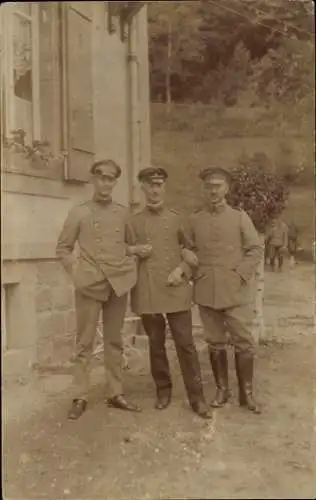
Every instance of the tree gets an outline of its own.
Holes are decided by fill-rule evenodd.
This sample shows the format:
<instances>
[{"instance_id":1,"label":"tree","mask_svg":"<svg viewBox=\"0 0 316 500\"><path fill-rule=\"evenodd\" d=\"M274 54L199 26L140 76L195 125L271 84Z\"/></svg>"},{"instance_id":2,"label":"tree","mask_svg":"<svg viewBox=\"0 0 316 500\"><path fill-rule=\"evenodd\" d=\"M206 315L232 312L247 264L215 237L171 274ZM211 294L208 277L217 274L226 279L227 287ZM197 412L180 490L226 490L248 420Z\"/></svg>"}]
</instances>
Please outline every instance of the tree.
<instances>
[{"instance_id":1,"label":"tree","mask_svg":"<svg viewBox=\"0 0 316 500\"><path fill-rule=\"evenodd\" d=\"M314 33L314 12L312 0L250 0L222 0L218 2L211 0L197 0L190 2L154 2L149 6L150 36L150 52L152 81L152 91L154 95L162 91L165 95L168 84L172 100L175 96L179 100L203 100L199 91L208 87L207 82L216 79L214 72L229 65L238 45L242 44L249 53L253 65L262 59L271 50L280 52L289 39L303 43L313 43ZM288 49L289 53L294 52L299 45L292 44ZM286 66L284 76L288 74ZM313 73L311 66L309 73Z\"/></svg>"},{"instance_id":2,"label":"tree","mask_svg":"<svg viewBox=\"0 0 316 500\"><path fill-rule=\"evenodd\" d=\"M258 232L264 233L272 220L280 215L284 209L286 201L288 197L289 191L283 177L275 173L269 160L265 153L256 153L251 157L247 155L243 155L239 158L238 165L230 171L233 180L228 200L231 205L239 207L246 211L252 220Z\"/></svg>"},{"instance_id":3,"label":"tree","mask_svg":"<svg viewBox=\"0 0 316 500\"><path fill-rule=\"evenodd\" d=\"M241 41L236 47L229 62L225 65L220 63L217 69L211 72L205 77L196 91L201 101L204 102L216 101L219 105L221 103L228 107L236 104L240 93L247 87L249 76L252 72L250 54Z\"/></svg>"},{"instance_id":4,"label":"tree","mask_svg":"<svg viewBox=\"0 0 316 500\"><path fill-rule=\"evenodd\" d=\"M279 103L287 105L290 104L298 104L308 95L310 96L314 89L314 76L311 70L314 64L314 45L310 42L296 40L294 37L286 40L278 50L273 49L269 50L263 58L254 65L252 81L256 88L257 94L259 99L269 105Z\"/></svg>"},{"instance_id":5,"label":"tree","mask_svg":"<svg viewBox=\"0 0 316 500\"><path fill-rule=\"evenodd\" d=\"M177 77L179 81L184 81L188 76L189 62L199 60L201 52L203 48L203 43L198 39L200 20L196 14L198 2L166 2L152 2L149 6L150 59L152 76L158 78L159 82L158 86L161 90L163 76L163 91L169 111L173 99L172 90L172 77Z\"/></svg>"}]
</instances>

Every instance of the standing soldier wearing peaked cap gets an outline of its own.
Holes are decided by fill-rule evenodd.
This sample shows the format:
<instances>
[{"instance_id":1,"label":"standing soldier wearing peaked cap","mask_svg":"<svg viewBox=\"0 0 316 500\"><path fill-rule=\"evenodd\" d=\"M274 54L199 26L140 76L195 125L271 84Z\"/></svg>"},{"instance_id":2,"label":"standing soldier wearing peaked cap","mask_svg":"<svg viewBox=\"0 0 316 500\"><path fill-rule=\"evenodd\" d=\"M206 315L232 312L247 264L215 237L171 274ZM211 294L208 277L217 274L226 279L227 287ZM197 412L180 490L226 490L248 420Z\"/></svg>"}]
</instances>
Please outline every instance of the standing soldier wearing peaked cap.
<instances>
[{"instance_id":1,"label":"standing soldier wearing peaked cap","mask_svg":"<svg viewBox=\"0 0 316 500\"><path fill-rule=\"evenodd\" d=\"M186 241L182 226L181 216L164 205L164 195L167 172L161 168L148 168L141 170L138 177L146 198L146 206L142 211L131 218L130 251L139 257L138 276L137 285L132 289L131 299L133 311L141 316L142 322L149 339L151 373L155 382L157 397L155 408L164 410L171 402L172 382L165 346L166 326L164 315L166 315L175 344L181 370L189 401L193 411L203 418L211 418L204 399L199 360L192 336L192 319L191 312L192 288L188 281L192 274L189 264L196 265L195 255L185 249Z\"/></svg>"},{"instance_id":2,"label":"standing soldier wearing peaked cap","mask_svg":"<svg viewBox=\"0 0 316 500\"><path fill-rule=\"evenodd\" d=\"M110 159L94 163L91 169L91 178L94 189L93 199L71 208L58 240L56 251L57 256L73 280L75 288L75 300L77 320L76 354L74 380L75 390L69 415L69 419L78 419L86 409L90 385L89 366L99 315L102 310L103 318L104 358L108 384L108 406L138 412L139 408L126 401L123 395L122 378L122 355L123 347L121 334L127 303L127 294L136 283L136 263L134 258L128 255L125 241L128 223L128 209L112 201L112 191L121 173L120 167ZM76 266L72 255L76 241L81 252Z\"/></svg>"},{"instance_id":3,"label":"standing soldier wearing peaked cap","mask_svg":"<svg viewBox=\"0 0 316 500\"><path fill-rule=\"evenodd\" d=\"M255 227L246 213L229 206L225 200L229 189L230 175L226 170L219 168L206 168L199 174L203 182L204 207L190 216L188 231L191 241L191 248L196 254L199 264L194 289L194 300L198 305L205 332L205 336L209 347L209 355L217 390L212 406L221 407L228 401L229 393L228 383L227 346L226 332L229 331L235 350L235 359L236 371L239 387L239 403L255 413L260 413L260 409L253 397L254 340L252 335L253 307L253 285L255 270L263 256L263 247L260 242Z\"/></svg>"}]
</instances>

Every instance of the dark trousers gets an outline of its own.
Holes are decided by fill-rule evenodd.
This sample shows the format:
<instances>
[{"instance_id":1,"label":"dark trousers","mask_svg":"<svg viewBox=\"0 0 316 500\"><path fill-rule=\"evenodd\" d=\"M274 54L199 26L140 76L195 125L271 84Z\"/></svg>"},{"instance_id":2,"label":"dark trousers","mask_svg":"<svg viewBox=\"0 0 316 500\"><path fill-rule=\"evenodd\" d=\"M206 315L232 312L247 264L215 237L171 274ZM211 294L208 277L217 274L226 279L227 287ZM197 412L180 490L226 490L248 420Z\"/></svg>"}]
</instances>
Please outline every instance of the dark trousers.
<instances>
[{"instance_id":1,"label":"dark trousers","mask_svg":"<svg viewBox=\"0 0 316 500\"><path fill-rule=\"evenodd\" d=\"M269 261L270 257L270 245L268 241L265 242L264 255L265 263L267 263Z\"/></svg>"},{"instance_id":2,"label":"dark trousers","mask_svg":"<svg viewBox=\"0 0 316 500\"><path fill-rule=\"evenodd\" d=\"M275 267L275 261L277 258L279 268L280 270L283 266L283 264L284 258L281 250L282 246L277 246L271 245L270 248L270 264L273 270Z\"/></svg>"},{"instance_id":3,"label":"dark trousers","mask_svg":"<svg viewBox=\"0 0 316 500\"><path fill-rule=\"evenodd\" d=\"M194 344L192 332L192 316L191 311L182 311L184 312L166 313L167 318L175 345L182 374L188 397L190 404L203 399L203 392L200 365L197 352ZM163 314L144 314L142 317L142 322L149 339L149 346L151 373L155 382L158 396L170 394L172 389L172 382L165 344L166 336L166 323Z\"/></svg>"}]
</instances>

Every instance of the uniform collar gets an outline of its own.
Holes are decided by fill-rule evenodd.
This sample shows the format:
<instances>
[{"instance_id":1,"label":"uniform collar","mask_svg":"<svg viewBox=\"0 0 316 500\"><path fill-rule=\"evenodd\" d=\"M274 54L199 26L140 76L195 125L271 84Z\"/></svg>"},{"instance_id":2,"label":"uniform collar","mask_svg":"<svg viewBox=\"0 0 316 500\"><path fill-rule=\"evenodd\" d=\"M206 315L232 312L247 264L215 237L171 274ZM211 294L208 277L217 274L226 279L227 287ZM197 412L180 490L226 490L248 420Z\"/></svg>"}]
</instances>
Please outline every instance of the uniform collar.
<instances>
[{"instance_id":1,"label":"uniform collar","mask_svg":"<svg viewBox=\"0 0 316 500\"><path fill-rule=\"evenodd\" d=\"M161 202L157 204L153 204L147 203L146 208L149 212L159 214L163 211L165 207L164 202Z\"/></svg>"},{"instance_id":2,"label":"uniform collar","mask_svg":"<svg viewBox=\"0 0 316 500\"><path fill-rule=\"evenodd\" d=\"M227 207L227 203L226 200L223 200L223 201L219 203L214 205L210 204L206 206L207 211L211 213L215 213L218 214L224 212Z\"/></svg>"},{"instance_id":3,"label":"uniform collar","mask_svg":"<svg viewBox=\"0 0 316 500\"><path fill-rule=\"evenodd\" d=\"M93 201L102 205L110 205L108 204L112 203L112 198L111 196L103 197L99 195L95 194L94 193L93 200Z\"/></svg>"}]
</instances>

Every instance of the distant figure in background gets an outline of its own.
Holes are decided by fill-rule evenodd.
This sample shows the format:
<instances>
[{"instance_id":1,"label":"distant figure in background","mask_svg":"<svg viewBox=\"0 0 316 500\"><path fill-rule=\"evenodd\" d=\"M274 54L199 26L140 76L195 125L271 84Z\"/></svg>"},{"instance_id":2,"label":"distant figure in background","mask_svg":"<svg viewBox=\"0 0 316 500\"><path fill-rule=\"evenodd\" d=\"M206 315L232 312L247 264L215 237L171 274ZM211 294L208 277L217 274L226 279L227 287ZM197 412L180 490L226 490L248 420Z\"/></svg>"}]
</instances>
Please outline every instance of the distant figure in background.
<instances>
[{"instance_id":1,"label":"distant figure in background","mask_svg":"<svg viewBox=\"0 0 316 500\"><path fill-rule=\"evenodd\" d=\"M289 223L288 228L288 250L290 257L290 264L292 268L296 263L296 258L298 247L298 228L294 223L293 221Z\"/></svg>"},{"instance_id":2,"label":"distant figure in background","mask_svg":"<svg viewBox=\"0 0 316 500\"><path fill-rule=\"evenodd\" d=\"M283 221L279 219L275 219L272 223L268 231L267 236L267 241L269 246L270 254L270 264L273 271L275 270L275 264L276 258L278 261L278 268L280 272L283 267L284 259L284 255L287 250L288 246L288 227Z\"/></svg>"},{"instance_id":3,"label":"distant figure in background","mask_svg":"<svg viewBox=\"0 0 316 500\"><path fill-rule=\"evenodd\" d=\"M270 252L269 237L269 233L266 233L265 237L264 246L264 262L265 264L269 264L270 262Z\"/></svg>"}]
</instances>

